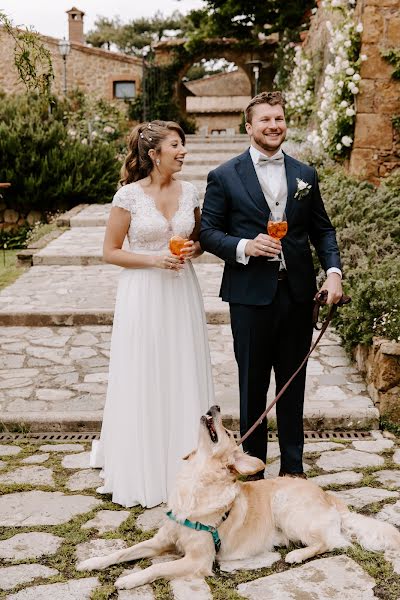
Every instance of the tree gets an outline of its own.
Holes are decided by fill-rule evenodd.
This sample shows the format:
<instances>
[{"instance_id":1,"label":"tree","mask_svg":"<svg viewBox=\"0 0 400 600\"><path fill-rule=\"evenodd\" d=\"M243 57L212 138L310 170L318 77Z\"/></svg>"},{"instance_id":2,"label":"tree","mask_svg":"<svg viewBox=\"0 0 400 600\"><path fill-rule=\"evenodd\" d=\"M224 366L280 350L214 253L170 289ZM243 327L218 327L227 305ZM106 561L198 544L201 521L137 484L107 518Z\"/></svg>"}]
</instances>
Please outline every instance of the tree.
<instances>
[{"instance_id":1,"label":"tree","mask_svg":"<svg viewBox=\"0 0 400 600\"><path fill-rule=\"evenodd\" d=\"M164 17L162 13L158 11L153 17L136 19L124 24L123 24L119 18L112 20L102 17L98 18L95 23L95 29L86 36L86 41L93 46L109 48L114 45L118 51L128 54L141 55L141 49L168 37L184 37L189 31L194 29L194 24L188 16L184 16L177 11L168 17Z\"/></svg>"},{"instance_id":2,"label":"tree","mask_svg":"<svg viewBox=\"0 0 400 600\"><path fill-rule=\"evenodd\" d=\"M206 19L203 18L196 37L231 37L240 40L258 40L259 34L268 34L285 30L297 28L305 21L310 10L315 4L315 0L287 0L283 2L279 0L204 0L206 5Z\"/></svg>"}]
</instances>

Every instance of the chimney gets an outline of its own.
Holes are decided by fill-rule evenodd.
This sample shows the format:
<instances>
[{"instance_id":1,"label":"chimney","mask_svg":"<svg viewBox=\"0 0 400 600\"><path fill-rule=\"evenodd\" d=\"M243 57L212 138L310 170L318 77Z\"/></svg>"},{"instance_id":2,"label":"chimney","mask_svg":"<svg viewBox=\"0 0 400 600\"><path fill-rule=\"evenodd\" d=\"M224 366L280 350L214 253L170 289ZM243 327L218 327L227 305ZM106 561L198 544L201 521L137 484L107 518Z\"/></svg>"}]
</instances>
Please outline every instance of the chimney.
<instances>
[{"instance_id":1,"label":"chimney","mask_svg":"<svg viewBox=\"0 0 400 600\"><path fill-rule=\"evenodd\" d=\"M75 7L73 7L68 11L66 11L68 15L69 37L69 42L84 44L85 42L83 30L83 17L85 13L81 11Z\"/></svg>"}]
</instances>

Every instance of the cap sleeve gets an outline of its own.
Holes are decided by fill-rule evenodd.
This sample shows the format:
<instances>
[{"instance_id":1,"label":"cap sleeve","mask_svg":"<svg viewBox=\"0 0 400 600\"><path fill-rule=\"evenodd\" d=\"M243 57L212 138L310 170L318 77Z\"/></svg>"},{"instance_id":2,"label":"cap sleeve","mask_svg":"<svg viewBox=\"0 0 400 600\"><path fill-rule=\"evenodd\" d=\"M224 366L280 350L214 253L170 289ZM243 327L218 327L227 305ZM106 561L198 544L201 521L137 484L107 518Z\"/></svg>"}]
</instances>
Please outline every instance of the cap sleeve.
<instances>
[{"instance_id":1,"label":"cap sleeve","mask_svg":"<svg viewBox=\"0 0 400 600\"><path fill-rule=\"evenodd\" d=\"M134 190L130 184L120 187L113 198L112 202L112 206L122 208L132 213L134 212L135 204Z\"/></svg>"},{"instance_id":2,"label":"cap sleeve","mask_svg":"<svg viewBox=\"0 0 400 600\"><path fill-rule=\"evenodd\" d=\"M195 209L199 207L200 205L199 198L199 194L197 188L192 183L192 195L193 209Z\"/></svg>"}]
</instances>

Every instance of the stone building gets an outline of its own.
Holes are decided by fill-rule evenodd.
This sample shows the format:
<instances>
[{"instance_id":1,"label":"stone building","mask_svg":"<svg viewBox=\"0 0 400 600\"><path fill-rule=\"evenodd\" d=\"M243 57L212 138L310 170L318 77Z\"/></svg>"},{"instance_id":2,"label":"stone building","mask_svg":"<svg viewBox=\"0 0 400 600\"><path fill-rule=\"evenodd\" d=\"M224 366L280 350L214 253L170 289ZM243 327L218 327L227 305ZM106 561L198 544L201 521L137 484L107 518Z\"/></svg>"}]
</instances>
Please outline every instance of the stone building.
<instances>
[{"instance_id":1,"label":"stone building","mask_svg":"<svg viewBox=\"0 0 400 600\"><path fill-rule=\"evenodd\" d=\"M379 182L379 178L386 175L396 167L400 167L400 131L395 128L392 118L400 115L400 81L392 78L393 68L382 56L382 50L400 49L400 0L360 0L357 6L359 18L363 24L361 52L369 58L362 64L361 71L360 93L357 98L356 107L357 112L353 148L350 161L350 172L374 182Z\"/></svg>"},{"instance_id":2,"label":"stone building","mask_svg":"<svg viewBox=\"0 0 400 600\"><path fill-rule=\"evenodd\" d=\"M186 98L186 107L187 113L195 118L200 133L208 134L231 134L238 133L244 110L251 98L251 86L248 76L240 68L234 71L212 75L197 80L186 82L185 86L190 94Z\"/></svg>"},{"instance_id":3,"label":"stone building","mask_svg":"<svg viewBox=\"0 0 400 600\"><path fill-rule=\"evenodd\" d=\"M141 88L142 66L141 59L123 54L90 47L85 45L84 34L84 13L73 6L71 10L67 11L68 17L70 52L66 58L65 63L59 52L59 40L48 36L40 36L43 43L51 52L55 78L53 84L53 92L57 95L62 95L64 88L64 75L68 91L78 88L86 94L111 101L118 100L122 102L124 97L133 98ZM14 64L13 43L8 34L0 27L0 90L6 93L16 93L25 91L23 84L19 82L17 72Z\"/></svg>"}]
</instances>

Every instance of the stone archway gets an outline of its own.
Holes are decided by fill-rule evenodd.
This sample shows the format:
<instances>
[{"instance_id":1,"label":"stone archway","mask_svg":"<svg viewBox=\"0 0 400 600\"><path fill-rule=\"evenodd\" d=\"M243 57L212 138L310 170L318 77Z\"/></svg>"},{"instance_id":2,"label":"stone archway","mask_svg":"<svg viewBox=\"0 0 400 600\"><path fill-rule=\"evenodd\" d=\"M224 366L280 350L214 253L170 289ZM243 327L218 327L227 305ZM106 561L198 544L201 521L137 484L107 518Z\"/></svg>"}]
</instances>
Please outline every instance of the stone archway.
<instances>
[{"instance_id":1,"label":"stone archway","mask_svg":"<svg viewBox=\"0 0 400 600\"><path fill-rule=\"evenodd\" d=\"M180 66L175 89L175 96L182 111L186 113L186 92L182 79L193 64L205 58L207 60L223 58L235 64L247 74L251 87L252 95L254 95L255 83L253 69L255 65L259 65L259 84L258 91L271 90L273 86L273 80L275 73L273 62L277 42L268 40L261 43L255 48L249 46L246 48L243 43L231 38L205 40L191 52L185 52L184 47L187 40L179 39L166 41L157 43L154 47L155 63L159 65L165 65L172 64L179 57Z\"/></svg>"}]
</instances>

